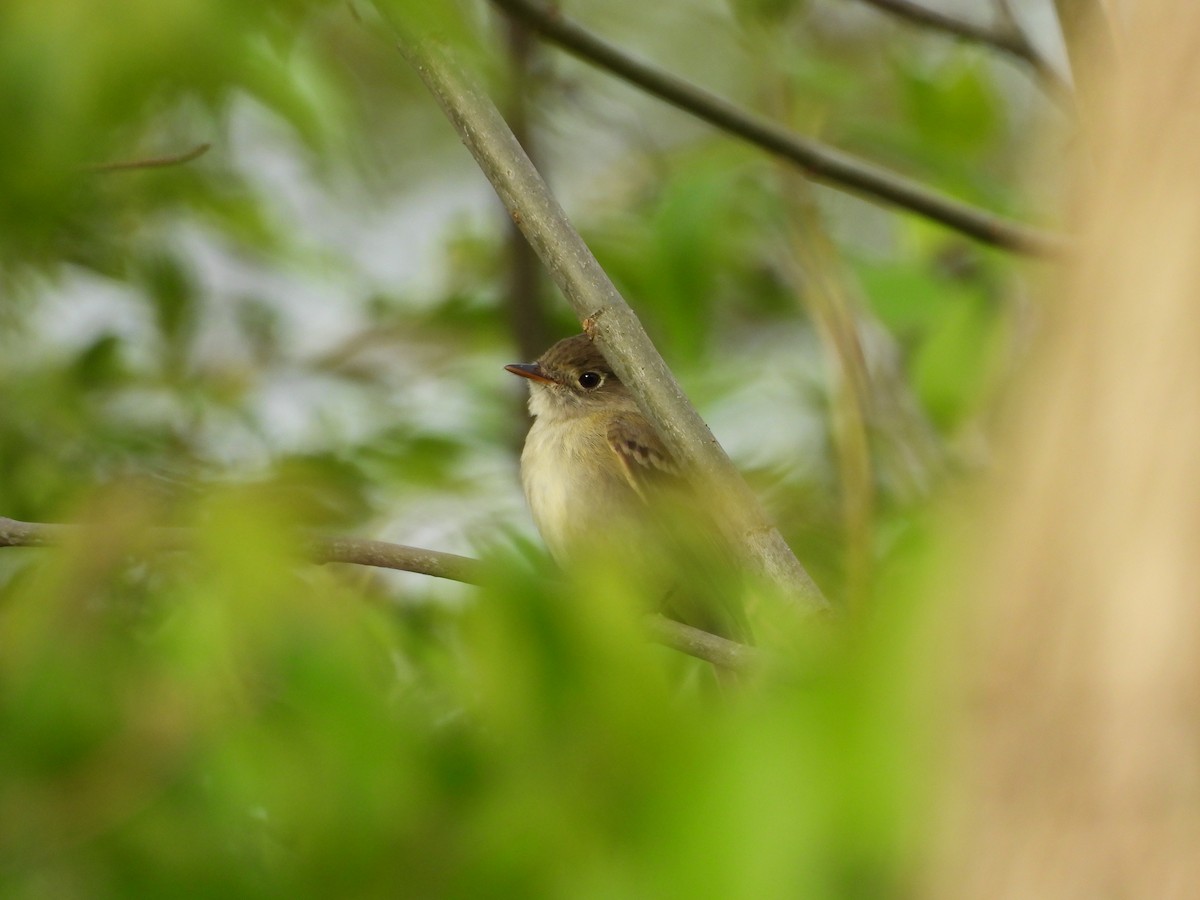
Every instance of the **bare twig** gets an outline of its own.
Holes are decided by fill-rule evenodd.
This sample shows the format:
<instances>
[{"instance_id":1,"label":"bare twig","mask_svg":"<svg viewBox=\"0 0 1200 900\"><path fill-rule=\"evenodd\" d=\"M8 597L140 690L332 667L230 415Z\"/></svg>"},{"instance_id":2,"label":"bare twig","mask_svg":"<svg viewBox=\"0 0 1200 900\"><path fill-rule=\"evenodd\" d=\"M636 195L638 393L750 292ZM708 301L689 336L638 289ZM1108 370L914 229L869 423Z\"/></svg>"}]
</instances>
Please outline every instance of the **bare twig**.
<instances>
[{"instance_id":1,"label":"bare twig","mask_svg":"<svg viewBox=\"0 0 1200 900\"><path fill-rule=\"evenodd\" d=\"M987 244L1023 253L1052 254L1065 248L1067 242L1060 236L1018 223L937 192L921 184L819 142L801 136L663 70L636 59L535 0L492 0L496 5L525 22L565 50L636 85L655 96L796 165L814 179L926 217Z\"/></svg>"},{"instance_id":2,"label":"bare twig","mask_svg":"<svg viewBox=\"0 0 1200 900\"><path fill-rule=\"evenodd\" d=\"M653 421L671 450L713 496L722 499L723 523L747 564L790 597L801 611L827 610L827 602L780 535L768 521L757 500L693 406L644 331L634 311L626 303L574 228L487 95L460 70L447 50L426 35L410 33L411 23L381 7L401 36L400 49L441 106L517 223L622 381L629 385L643 411Z\"/></svg>"},{"instance_id":3,"label":"bare twig","mask_svg":"<svg viewBox=\"0 0 1200 900\"><path fill-rule=\"evenodd\" d=\"M111 162L88 166L86 170L91 173L105 173L144 169L161 168L185 164L194 160L208 152L211 148L211 144L203 143L183 153L135 160Z\"/></svg>"},{"instance_id":4,"label":"bare twig","mask_svg":"<svg viewBox=\"0 0 1200 900\"><path fill-rule=\"evenodd\" d=\"M744 645L659 615L647 616L647 624L651 636L655 641L675 650L711 663L724 669L736 671L747 671L761 662L760 652L751 646Z\"/></svg>"},{"instance_id":5,"label":"bare twig","mask_svg":"<svg viewBox=\"0 0 1200 900\"><path fill-rule=\"evenodd\" d=\"M859 0L917 26L939 31L984 46L998 50L1031 67L1056 97L1070 97L1070 86L1037 49L1019 25L1006 0L998 0L997 8L1002 22L998 25L986 25L963 19L910 0Z\"/></svg>"},{"instance_id":6,"label":"bare twig","mask_svg":"<svg viewBox=\"0 0 1200 900\"><path fill-rule=\"evenodd\" d=\"M317 563L336 562L407 571L470 584L480 584L483 580L482 563L478 560L449 553L361 538L318 536L311 538L309 553ZM755 649L674 621L659 615L647 617L647 625L652 639L668 647L727 669L746 670L756 663L759 654ZM86 537L90 526L65 524L32 523L0 516L0 547L43 547L61 544L73 538ZM148 530L151 545L160 550L184 550L192 541L195 532L187 528L161 527Z\"/></svg>"},{"instance_id":7,"label":"bare twig","mask_svg":"<svg viewBox=\"0 0 1200 900\"><path fill-rule=\"evenodd\" d=\"M308 551L315 562L341 562L406 571L472 584L479 584L481 580L479 560L448 553L362 538L313 536ZM0 547L56 545L87 532L87 525L32 523L0 516ZM158 527L149 530L148 535L153 547L164 550L186 549L192 541L193 532L188 528Z\"/></svg>"},{"instance_id":8,"label":"bare twig","mask_svg":"<svg viewBox=\"0 0 1200 900\"><path fill-rule=\"evenodd\" d=\"M311 552L315 561L347 563L406 571L476 585L482 583L482 565L478 560L450 553L368 539L349 537L317 537L312 540Z\"/></svg>"},{"instance_id":9,"label":"bare twig","mask_svg":"<svg viewBox=\"0 0 1200 900\"><path fill-rule=\"evenodd\" d=\"M1027 55L1027 45L1020 35L1010 29L987 26L963 19L910 0L861 0L859 1L892 14L913 24L939 31L976 43L995 48L1027 62L1032 62Z\"/></svg>"}]
</instances>

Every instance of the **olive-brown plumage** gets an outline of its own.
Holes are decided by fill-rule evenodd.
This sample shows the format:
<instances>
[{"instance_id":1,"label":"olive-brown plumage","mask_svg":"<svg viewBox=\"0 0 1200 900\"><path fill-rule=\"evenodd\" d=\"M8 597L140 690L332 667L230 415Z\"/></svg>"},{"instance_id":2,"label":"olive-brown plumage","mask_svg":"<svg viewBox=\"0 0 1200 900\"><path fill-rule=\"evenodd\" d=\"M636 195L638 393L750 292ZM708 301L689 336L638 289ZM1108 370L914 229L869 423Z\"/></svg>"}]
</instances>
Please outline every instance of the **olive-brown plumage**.
<instances>
[{"instance_id":1,"label":"olive-brown plumage","mask_svg":"<svg viewBox=\"0 0 1200 900\"><path fill-rule=\"evenodd\" d=\"M617 564L630 566L661 587L663 610L688 623L731 637L745 637L740 616L732 615L726 598L701 601L693 584L698 581L712 585L713 578L696 578L703 568L723 564L728 557L711 514L684 479L675 460L628 390L587 334L561 339L534 363L511 365L506 370L530 380L529 410L534 417L521 457L522 483L535 523L554 558L566 568L583 553L609 553Z\"/></svg>"}]
</instances>

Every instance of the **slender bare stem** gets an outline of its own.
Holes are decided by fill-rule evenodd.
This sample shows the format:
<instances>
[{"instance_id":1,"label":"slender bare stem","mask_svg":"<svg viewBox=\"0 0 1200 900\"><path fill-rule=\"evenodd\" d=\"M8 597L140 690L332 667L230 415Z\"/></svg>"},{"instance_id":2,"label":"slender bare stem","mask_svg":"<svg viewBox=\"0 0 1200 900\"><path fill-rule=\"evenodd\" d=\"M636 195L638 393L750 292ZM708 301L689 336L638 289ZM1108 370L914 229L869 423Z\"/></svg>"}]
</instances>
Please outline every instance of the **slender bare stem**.
<instances>
[{"instance_id":1,"label":"slender bare stem","mask_svg":"<svg viewBox=\"0 0 1200 900\"><path fill-rule=\"evenodd\" d=\"M482 580L482 565L478 560L450 553L368 539L349 537L321 537L312 539L311 554L318 562L337 562L379 567L412 572L469 584L480 584Z\"/></svg>"},{"instance_id":2,"label":"slender bare stem","mask_svg":"<svg viewBox=\"0 0 1200 900\"><path fill-rule=\"evenodd\" d=\"M862 2L894 15L916 25L939 31L976 43L997 49L1026 62L1033 63L1028 54L1028 46L1019 33L1014 30L989 26L966 20L910 0L859 0Z\"/></svg>"},{"instance_id":3,"label":"slender bare stem","mask_svg":"<svg viewBox=\"0 0 1200 900\"><path fill-rule=\"evenodd\" d=\"M481 580L481 564L478 560L449 553L355 537L312 536L307 553L317 562L341 562L406 571L472 584L479 584ZM47 546L59 544L75 536L87 534L88 525L33 523L0 517L0 547ZM149 530L150 543L159 550L185 550L191 544L194 534L189 528L159 527Z\"/></svg>"},{"instance_id":4,"label":"slender bare stem","mask_svg":"<svg viewBox=\"0 0 1200 900\"><path fill-rule=\"evenodd\" d=\"M1060 236L1018 223L943 194L883 168L793 132L667 72L635 58L535 0L491 0L499 7L524 21L548 39L569 52L718 127L802 168L811 178L917 214L990 245L1017 252L1048 255L1065 249L1066 241Z\"/></svg>"},{"instance_id":5,"label":"slender bare stem","mask_svg":"<svg viewBox=\"0 0 1200 900\"><path fill-rule=\"evenodd\" d=\"M86 171L93 173L107 173L123 171L169 167L185 164L194 160L208 152L212 148L210 143L202 143L183 153L133 160L112 162L92 165L87 167Z\"/></svg>"},{"instance_id":6,"label":"slender bare stem","mask_svg":"<svg viewBox=\"0 0 1200 900\"><path fill-rule=\"evenodd\" d=\"M744 671L751 669L761 662L760 652L753 648L656 614L647 617L647 624L652 639L670 648L729 670Z\"/></svg>"},{"instance_id":7,"label":"slender bare stem","mask_svg":"<svg viewBox=\"0 0 1200 900\"><path fill-rule=\"evenodd\" d=\"M485 92L458 67L449 50L427 35L411 33L411 23L381 7L401 36L400 49L433 94L510 213L622 381L629 385L643 411L654 422L667 444L703 487L722 500L723 522L749 567L777 586L803 611L826 610L827 601L763 512L758 501L692 405L631 310L572 225Z\"/></svg>"},{"instance_id":8,"label":"slender bare stem","mask_svg":"<svg viewBox=\"0 0 1200 900\"><path fill-rule=\"evenodd\" d=\"M963 19L911 0L859 0L862 2L894 15L915 25L947 34L1000 51L1030 66L1045 83L1049 91L1057 98L1070 97L1071 87L1059 71L1041 54L1018 23L1007 0L997 0L997 9L1000 14L1001 23L997 25L986 25Z\"/></svg>"}]
</instances>

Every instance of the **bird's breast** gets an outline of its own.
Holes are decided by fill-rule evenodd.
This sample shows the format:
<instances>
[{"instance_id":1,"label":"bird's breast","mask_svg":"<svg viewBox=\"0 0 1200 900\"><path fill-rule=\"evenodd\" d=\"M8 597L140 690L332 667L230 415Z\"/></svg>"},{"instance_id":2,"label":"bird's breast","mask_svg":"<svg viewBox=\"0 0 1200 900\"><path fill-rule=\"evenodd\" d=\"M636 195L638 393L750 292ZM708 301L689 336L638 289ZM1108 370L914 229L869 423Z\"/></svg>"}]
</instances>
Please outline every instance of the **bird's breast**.
<instances>
[{"instance_id":1,"label":"bird's breast","mask_svg":"<svg viewBox=\"0 0 1200 900\"><path fill-rule=\"evenodd\" d=\"M628 505L634 494L608 441L606 424L602 417L581 416L559 421L536 418L527 437L521 459L523 487L535 524L551 552L561 563L570 557L571 549L593 535L598 537L612 527L615 520L628 515Z\"/></svg>"}]
</instances>

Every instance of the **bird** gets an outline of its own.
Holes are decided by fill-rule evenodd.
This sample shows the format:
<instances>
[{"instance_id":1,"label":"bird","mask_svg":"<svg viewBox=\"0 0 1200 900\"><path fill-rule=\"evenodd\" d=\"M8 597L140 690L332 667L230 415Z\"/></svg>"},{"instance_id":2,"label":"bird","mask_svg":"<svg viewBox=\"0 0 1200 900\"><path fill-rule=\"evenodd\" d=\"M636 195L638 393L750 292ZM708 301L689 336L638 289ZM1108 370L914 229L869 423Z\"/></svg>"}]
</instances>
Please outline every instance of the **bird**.
<instances>
[{"instance_id":1,"label":"bird","mask_svg":"<svg viewBox=\"0 0 1200 900\"><path fill-rule=\"evenodd\" d=\"M506 371L528 380L530 392L528 407L533 419L521 455L521 481L534 522L553 559L566 570L581 560L592 562L599 558L634 575L646 594L656 594L659 611L681 622L730 639L747 641L749 629L728 577L736 567L710 507L685 476L680 465L590 336L581 333L558 341L534 362L506 365Z\"/></svg>"}]
</instances>

